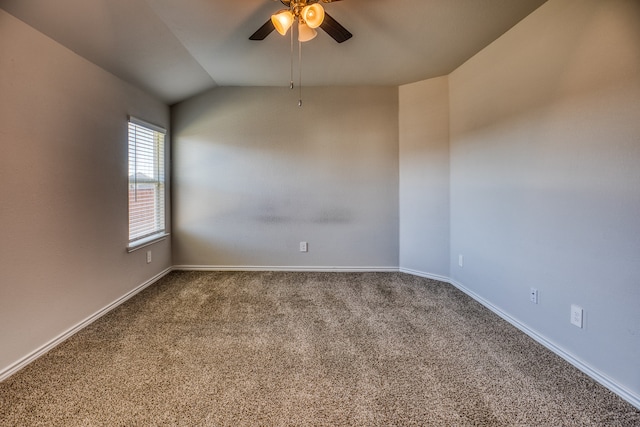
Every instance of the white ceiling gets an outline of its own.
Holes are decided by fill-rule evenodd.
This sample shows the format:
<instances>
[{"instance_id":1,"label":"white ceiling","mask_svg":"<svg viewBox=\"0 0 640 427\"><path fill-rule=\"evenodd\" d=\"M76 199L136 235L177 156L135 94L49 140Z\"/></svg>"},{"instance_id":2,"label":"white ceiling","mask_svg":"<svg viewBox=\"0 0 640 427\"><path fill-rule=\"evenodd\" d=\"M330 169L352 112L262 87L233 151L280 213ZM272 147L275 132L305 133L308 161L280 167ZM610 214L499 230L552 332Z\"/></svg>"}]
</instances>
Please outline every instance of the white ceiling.
<instances>
[{"instance_id":1,"label":"white ceiling","mask_svg":"<svg viewBox=\"0 0 640 427\"><path fill-rule=\"evenodd\" d=\"M0 0L1 8L94 63L172 104L216 86L288 86L290 77L290 39L274 32L262 41L251 41L247 38L284 5L277 0ZM398 85L448 74L537 8L547 0L345 0L324 5L327 12L355 36L340 45L321 30L314 40L303 44L303 85Z\"/></svg>"}]
</instances>

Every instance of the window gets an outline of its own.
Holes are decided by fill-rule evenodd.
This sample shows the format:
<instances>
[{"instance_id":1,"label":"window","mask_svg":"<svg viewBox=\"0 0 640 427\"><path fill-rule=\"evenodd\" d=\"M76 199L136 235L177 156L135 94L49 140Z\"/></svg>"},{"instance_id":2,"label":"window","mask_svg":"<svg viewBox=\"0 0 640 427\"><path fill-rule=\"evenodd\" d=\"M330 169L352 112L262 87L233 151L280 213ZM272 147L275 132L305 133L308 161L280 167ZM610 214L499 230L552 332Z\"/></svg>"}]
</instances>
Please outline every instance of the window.
<instances>
[{"instance_id":1,"label":"window","mask_svg":"<svg viewBox=\"0 0 640 427\"><path fill-rule=\"evenodd\" d=\"M140 120L130 117L128 131L128 177L129 221L129 239L128 248L132 249L151 242L166 235L165 230L165 177L164 148L165 130Z\"/></svg>"}]
</instances>

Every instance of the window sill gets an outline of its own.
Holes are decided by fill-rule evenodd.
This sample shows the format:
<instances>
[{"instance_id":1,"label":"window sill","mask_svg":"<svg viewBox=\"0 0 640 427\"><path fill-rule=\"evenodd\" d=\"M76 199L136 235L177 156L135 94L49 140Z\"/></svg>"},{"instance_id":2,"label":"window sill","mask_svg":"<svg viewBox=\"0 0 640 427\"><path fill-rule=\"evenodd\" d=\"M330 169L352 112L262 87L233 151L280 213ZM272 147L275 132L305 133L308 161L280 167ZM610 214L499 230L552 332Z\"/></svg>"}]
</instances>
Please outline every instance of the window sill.
<instances>
[{"instance_id":1,"label":"window sill","mask_svg":"<svg viewBox=\"0 0 640 427\"><path fill-rule=\"evenodd\" d=\"M128 253L130 253L142 248L164 240L169 236L169 233L159 233L161 234L156 234L136 241L129 244L126 249Z\"/></svg>"}]
</instances>

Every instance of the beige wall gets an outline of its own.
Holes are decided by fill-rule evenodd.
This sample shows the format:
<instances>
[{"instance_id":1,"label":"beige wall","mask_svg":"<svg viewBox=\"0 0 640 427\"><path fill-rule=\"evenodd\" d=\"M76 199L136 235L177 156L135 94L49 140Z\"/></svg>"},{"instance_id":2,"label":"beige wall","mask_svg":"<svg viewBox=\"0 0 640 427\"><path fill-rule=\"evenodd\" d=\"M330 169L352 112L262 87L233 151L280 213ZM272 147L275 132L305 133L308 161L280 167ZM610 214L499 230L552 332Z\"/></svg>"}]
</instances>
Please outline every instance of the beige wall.
<instances>
[{"instance_id":1,"label":"beige wall","mask_svg":"<svg viewBox=\"0 0 640 427\"><path fill-rule=\"evenodd\" d=\"M174 164L174 264L206 266L333 267L398 267L398 89L394 87L374 87L304 88L304 108L297 107L297 92L284 88L218 88L172 108ZM309 242L309 253L299 253L299 241Z\"/></svg>"},{"instance_id":2,"label":"beige wall","mask_svg":"<svg viewBox=\"0 0 640 427\"><path fill-rule=\"evenodd\" d=\"M434 277L449 277L449 96L448 77L444 76L416 83L404 85L399 88L399 106L400 184L399 189L400 211L400 224L399 265L403 270Z\"/></svg>"},{"instance_id":3,"label":"beige wall","mask_svg":"<svg viewBox=\"0 0 640 427\"><path fill-rule=\"evenodd\" d=\"M450 75L451 167L451 277L589 367L605 381L611 381L635 395L636 402L640 402L640 134L640 2L619 0L551 0ZM581 330L569 323L571 303L585 309L585 327ZM539 290L539 305L529 303L530 286ZM464 254L464 268L457 267L458 254Z\"/></svg>"},{"instance_id":4,"label":"beige wall","mask_svg":"<svg viewBox=\"0 0 640 427\"><path fill-rule=\"evenodd\" d=\"M154 261L147 266L144 250L128 254L125 250L128 238L127 211L127 114L165 126L169 125L169 108L102 70L0 10L0 237L0 376L17 362L170 266L170 240L151 246Z\"/></svg>"}]
</instances>

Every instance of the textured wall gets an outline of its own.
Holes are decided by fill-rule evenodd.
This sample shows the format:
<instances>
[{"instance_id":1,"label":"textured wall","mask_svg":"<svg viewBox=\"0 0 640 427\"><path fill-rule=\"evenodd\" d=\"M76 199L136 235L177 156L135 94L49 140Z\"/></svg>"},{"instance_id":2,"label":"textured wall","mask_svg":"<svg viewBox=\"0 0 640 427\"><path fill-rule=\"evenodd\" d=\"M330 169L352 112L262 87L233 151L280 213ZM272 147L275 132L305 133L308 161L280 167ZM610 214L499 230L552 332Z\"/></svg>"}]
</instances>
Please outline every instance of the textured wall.
<instances>
[{"instance_id":1,"label":"textured wall","mask_svg":"<svg viewBox=\"0 0 640 427\"><path fill-rule=\"evenodd\" d=\"M449 277L449 106L448 77L445 76L399 87L399 113L400 179L399 197L400 203L400 267L426 274Z\"/></svg>"},{"instance_id":2,"label":"textured wall","mask_svg":"<svg viewBox=\"0 0 640 427\"><path fill-rule=\"evenodd\" d=\"M551 0L450 75L451 143L451 277L619 384L640 395L640 148L640 3L636 1ZM578 304L585 309L585 328L579 329L569 323L570 304ZM539 305L530 303L528 296L530 286L539 289ZM464 268L457 267L458 254L465 254Z\"/></svg>"},{"instance_id":3,"label":"textured wall","mask_svg":"<svg viewBox=\"0 0 640 427\"><path fill-rule=\"evenodd\" d=\"M169 240L153 245L153 263L146 265L144 250L128 254L125 249L128 241L127 190L127 114L133 115L168 127L169 108L119 80L0 10L0 195L0 372L90 316L171 265Z\"/></svg>"},{"instance_id":4,"label":"textured wall","mask_svg":"<svg viewBox=\"0 0 640 427\"><path fill-rule=\"evenodd\" d=\"M172 107L174 163L174 265L356 267L398 267L398 89L394 87L368 87L304 88L305 107L297 107L297 92L284 88L219 88ZM309 253L299 253L299 241L309 241Z\"/></svg>"}]
</instances>

